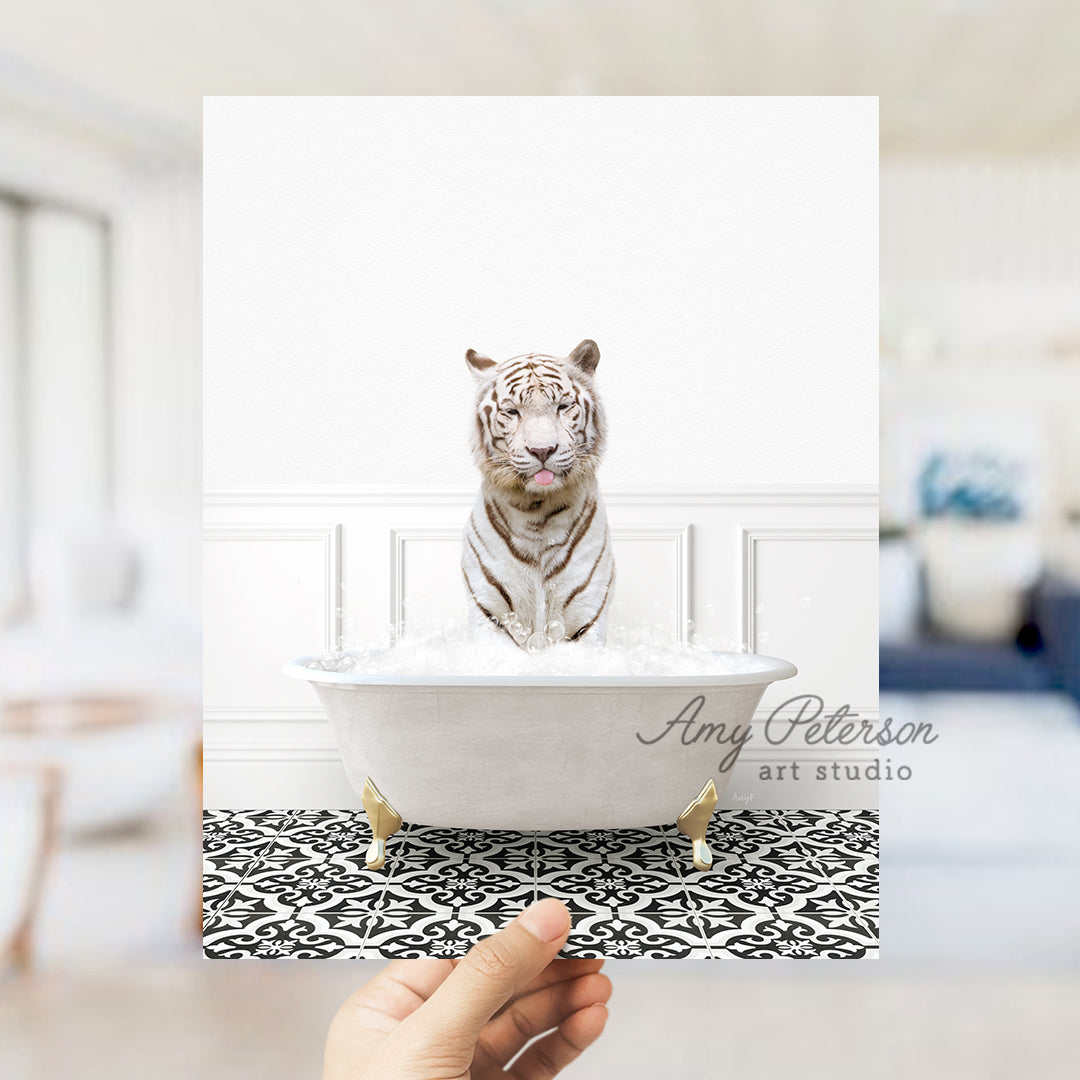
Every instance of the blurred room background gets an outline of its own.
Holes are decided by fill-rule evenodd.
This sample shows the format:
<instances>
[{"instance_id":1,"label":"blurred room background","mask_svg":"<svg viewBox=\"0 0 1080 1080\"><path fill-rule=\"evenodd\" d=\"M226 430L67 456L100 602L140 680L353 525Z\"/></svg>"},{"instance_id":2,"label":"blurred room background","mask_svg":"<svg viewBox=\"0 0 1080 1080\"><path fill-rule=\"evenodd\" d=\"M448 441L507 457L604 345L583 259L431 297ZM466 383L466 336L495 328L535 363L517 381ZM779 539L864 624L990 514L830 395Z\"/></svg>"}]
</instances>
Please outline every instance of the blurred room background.
<instances>
[{"instance_id":1,"label":"blurred room background","mask_svg":"<svg viewBox=\"0 0 1080 1080\"><path fill-rule=\"evenodd\" d=\"M199 522L199 100L204 93L873 94L881 96L882 680L884 715L934 722L935 745L888 755L911 763L912 781L882 785L883 958L877 965L618 964L610 1029L574 1076L680 1076L725 1063L740 1075L1008 1077L1070 1077L1080 1045L1072 1018L1080 1005L1080 784L1080 629L1080 424L1080 7L1067 0L776 0L631 4L468 0L460 5L192 0L188 4L43 0L0 10L0 1072L12 1077L212 1075L231 1078L312 1075L331 1010L375 965L209 964L198 957L197 902ZM717 1045L684 1033L707 1023Z\"/></svg>"},{"instance_id":2,"label":"blurred room background","mask_svg":"<svg viewBox=\"0 0 1080 1080\"><path fill-rule=\"evenodd\" d=\"M996 959L1073 969L1080 965L1080 917L1073 899L1080 888L1080 710L1080 165L1068 154L1069 125L1061 125L1058 150L884 161L881 175L881 407L880 679L885 715L932 722L940 739L912 757L913 779L907 786L882 785L885 930L905 955ZM1011 104L1038 124L1042 105Z\"/></svg>"},{"instance_id":3,"label":"blurred room background","mask_svg":"<svg viewBox=\"0 0 1080 1080\"><path fill-rule=\"evenodd\" d=\"M29 49L0 53L0 741L0 851L0 956L20 966L76 963L159 949L195 920L198 876L190 854L198 830L200 709L199 424L200 362L198 133L164 134L131 102L107 101L87 91L71 69L36 63ZM131 899L129 915L116 918L116 895Z\"/></svg>"}]
</instances>

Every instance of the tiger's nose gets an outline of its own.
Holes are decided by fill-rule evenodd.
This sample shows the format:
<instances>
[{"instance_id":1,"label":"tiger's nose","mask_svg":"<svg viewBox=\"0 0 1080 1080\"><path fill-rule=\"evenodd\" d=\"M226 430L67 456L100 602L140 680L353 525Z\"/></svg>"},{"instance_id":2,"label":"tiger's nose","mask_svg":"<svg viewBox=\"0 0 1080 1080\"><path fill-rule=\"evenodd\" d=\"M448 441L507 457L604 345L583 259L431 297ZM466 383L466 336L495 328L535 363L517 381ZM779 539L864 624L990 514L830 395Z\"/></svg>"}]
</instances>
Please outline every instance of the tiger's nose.
<instances>
[{"instance_id":1,"label":"tiger's nose","mask_svg":"<svg viewBox=\"0 0 1080 1080\"><path fill-rule=\"evenodd\" d=\"M536 448L527 447L528 452L539 460L541 464L545 464L548 456L554 452L557 447L554 446Z\"/></svg>"}]
</instances>

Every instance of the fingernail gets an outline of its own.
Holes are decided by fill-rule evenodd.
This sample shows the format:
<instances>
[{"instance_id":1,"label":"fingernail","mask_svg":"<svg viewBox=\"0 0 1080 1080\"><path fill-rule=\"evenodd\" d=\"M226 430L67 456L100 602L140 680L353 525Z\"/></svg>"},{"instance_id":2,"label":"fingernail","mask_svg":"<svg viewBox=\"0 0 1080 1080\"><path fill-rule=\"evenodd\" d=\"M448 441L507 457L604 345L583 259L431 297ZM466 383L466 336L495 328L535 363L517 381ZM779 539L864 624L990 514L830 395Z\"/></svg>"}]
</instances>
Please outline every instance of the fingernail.
<instances>
[{"instance_id":1,"label":"fingernail","mask_svg":"<svg viewBox=\"0 0 1080 1080\"><path fill-rule=\"evenodd\" d=\"M519 917L520 923L534 936L544 942L551 942L564 935L570 926L569 912L561 902L554 898L545 898L529 906Z\"/></svg>"}]
</instances>

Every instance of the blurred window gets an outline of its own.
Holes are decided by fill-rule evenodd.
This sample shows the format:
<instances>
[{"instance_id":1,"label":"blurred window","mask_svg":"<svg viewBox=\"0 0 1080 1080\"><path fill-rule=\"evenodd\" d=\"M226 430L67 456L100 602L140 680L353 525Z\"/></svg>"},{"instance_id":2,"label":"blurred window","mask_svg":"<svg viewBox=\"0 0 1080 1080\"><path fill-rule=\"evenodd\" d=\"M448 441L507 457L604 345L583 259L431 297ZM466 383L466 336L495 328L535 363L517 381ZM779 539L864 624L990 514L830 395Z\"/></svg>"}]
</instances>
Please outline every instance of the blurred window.
<instances>
[{"instance_id":1,"label":"blurred window","mask_svg":"<svg viewBox=\"0 0 1080 1080\"><path fill-rule=\"evenodd\" d=\"M110 226L100 215L0 191L0 626L24 613L27 605L27 560L32 538L62 531L69 523L108 514L113 502L113 384L111 367Z\"/></svg>"}]
</instances>

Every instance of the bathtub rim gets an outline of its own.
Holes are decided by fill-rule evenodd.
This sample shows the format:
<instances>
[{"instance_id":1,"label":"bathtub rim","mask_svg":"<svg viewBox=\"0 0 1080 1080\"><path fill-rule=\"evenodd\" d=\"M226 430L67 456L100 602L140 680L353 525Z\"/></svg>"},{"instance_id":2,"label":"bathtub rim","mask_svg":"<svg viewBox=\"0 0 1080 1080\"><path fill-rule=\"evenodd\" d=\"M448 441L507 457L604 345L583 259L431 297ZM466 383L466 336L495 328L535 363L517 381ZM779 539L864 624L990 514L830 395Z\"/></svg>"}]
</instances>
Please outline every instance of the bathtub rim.
<instances>
[{"instance_id":1,"label":"bathtub rim","mask_svg":"<svg viewBox=\"0 0 1080 1080\"><path fill-rule=\"evenodd\" d=\"M653 689L699 687L703 689L767 684L792 678L799 673L796 665L780 658L754 653L756 660L770 662L765 670L741 673L674 675L441 675L424 674L408 675L371 674L351 672L329 672L305 667L307 663L321 659L319 654L310 654L287 662L282 669L282 674L311 683L341 687L389 687L472 688L529 687L538 689L564 687L573 688L604 688Z\"/></svg>"}]
</instances>

